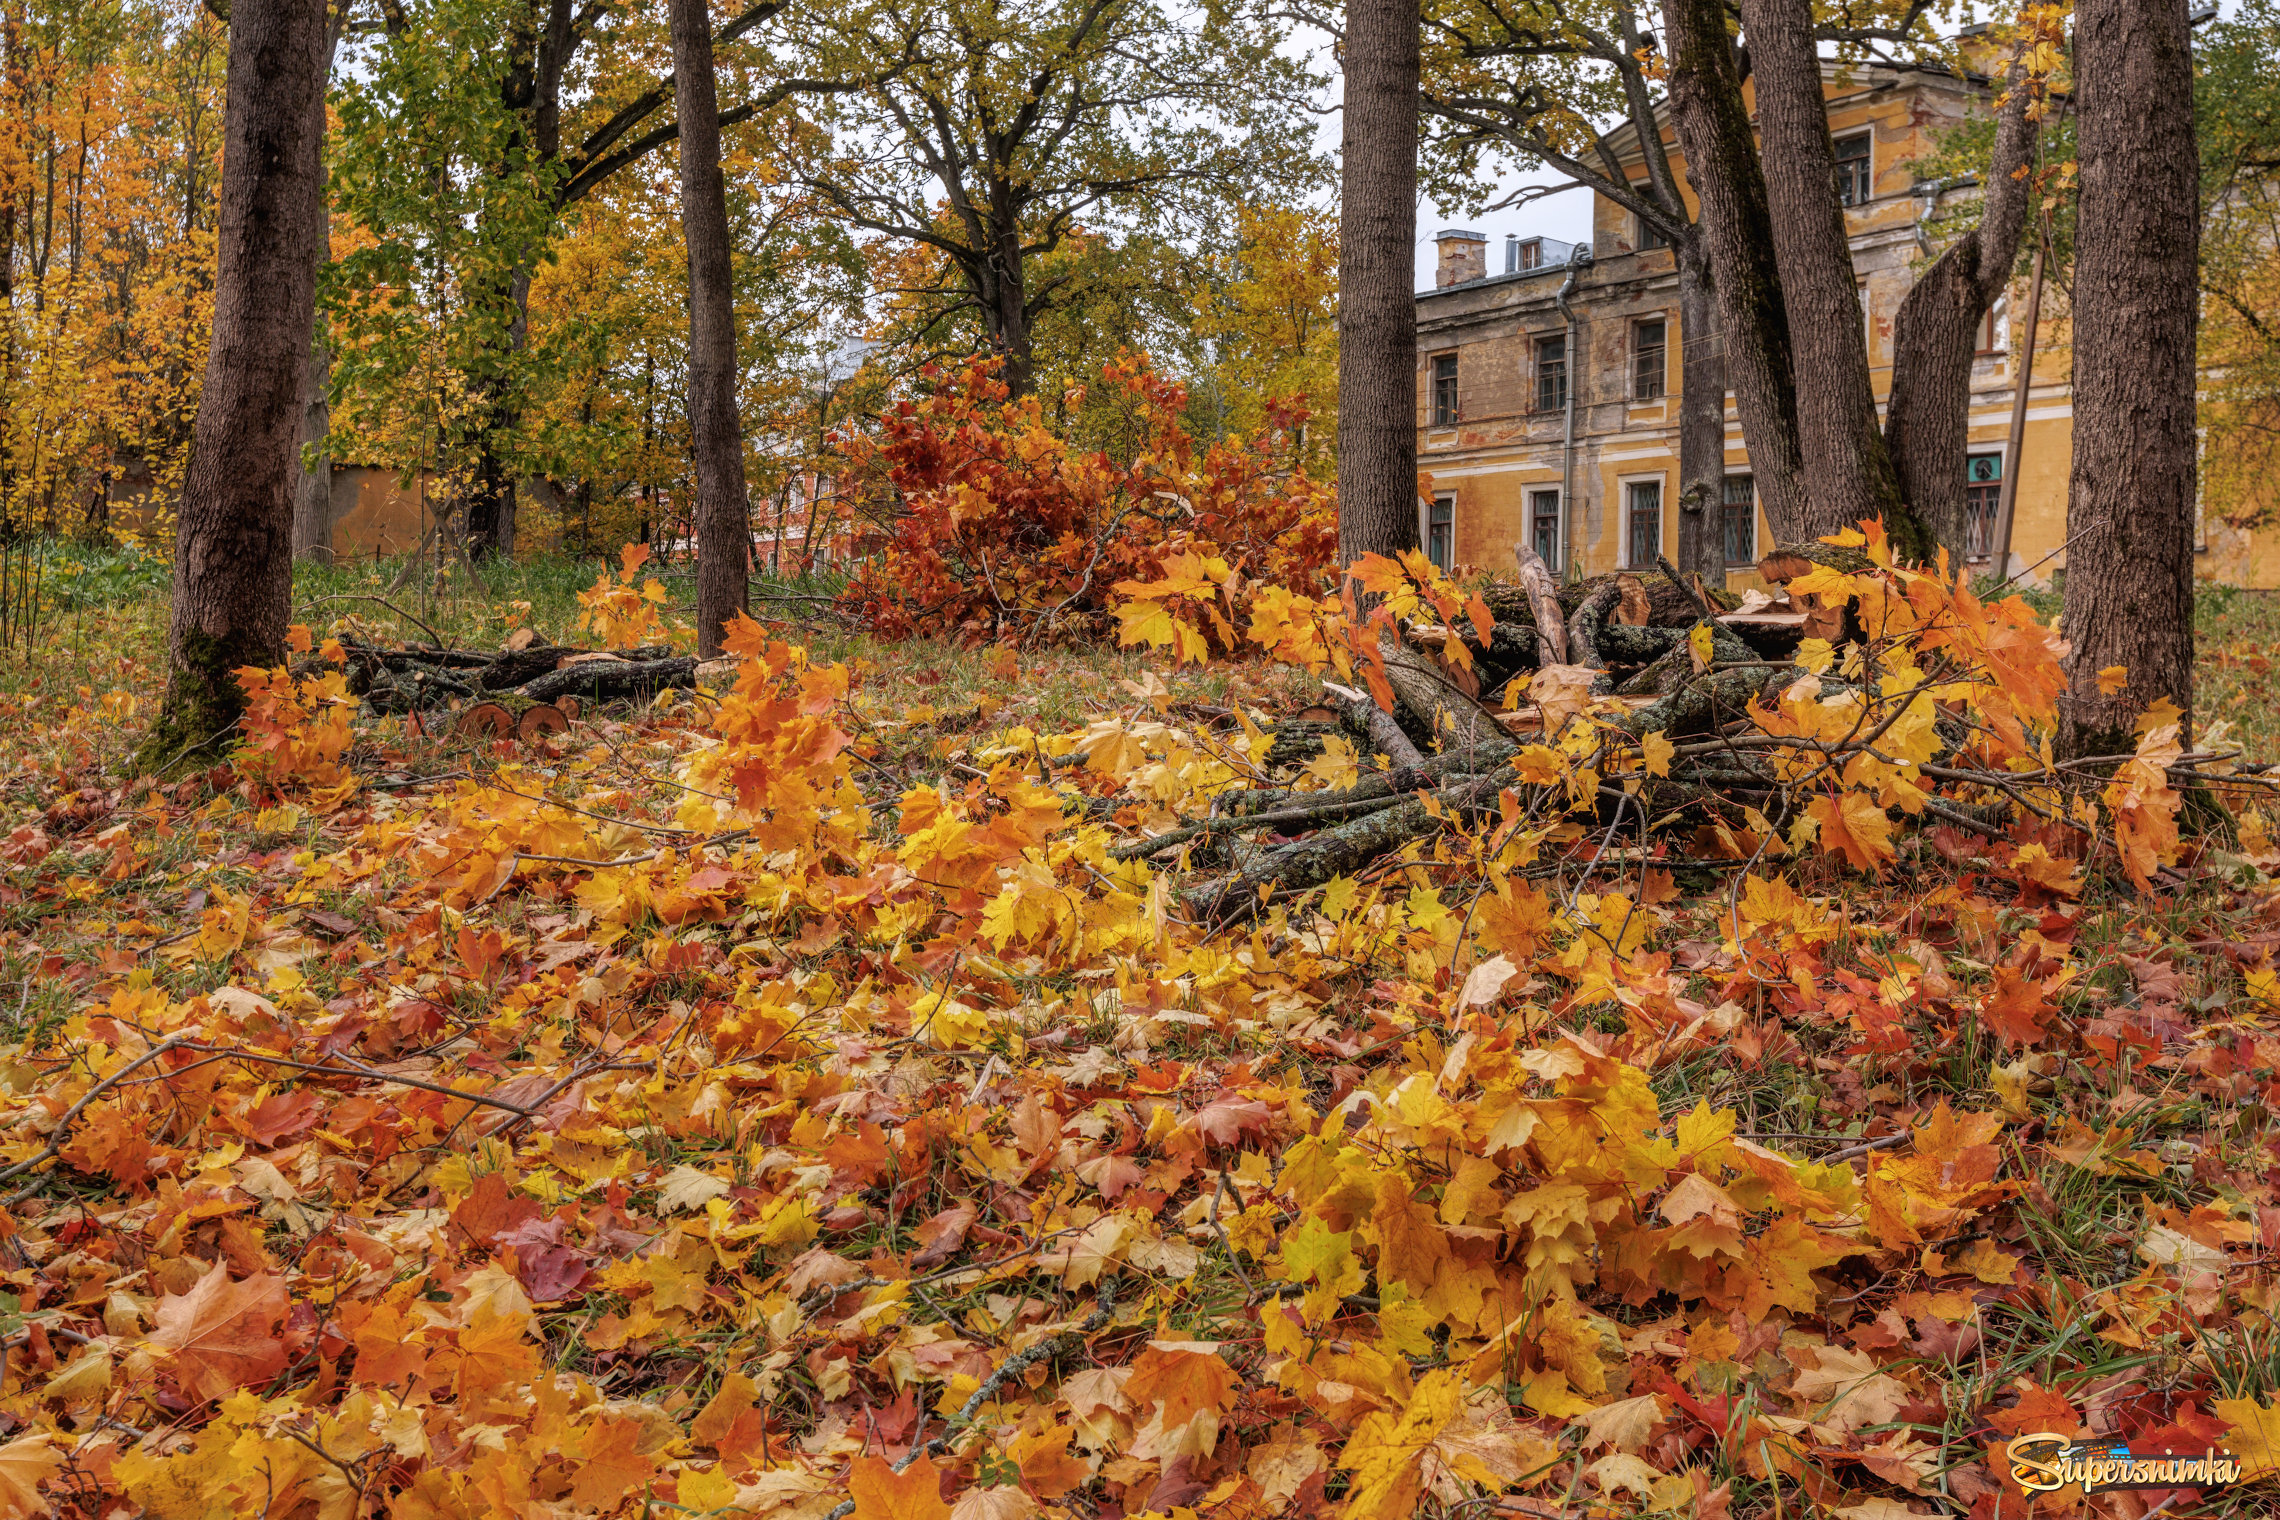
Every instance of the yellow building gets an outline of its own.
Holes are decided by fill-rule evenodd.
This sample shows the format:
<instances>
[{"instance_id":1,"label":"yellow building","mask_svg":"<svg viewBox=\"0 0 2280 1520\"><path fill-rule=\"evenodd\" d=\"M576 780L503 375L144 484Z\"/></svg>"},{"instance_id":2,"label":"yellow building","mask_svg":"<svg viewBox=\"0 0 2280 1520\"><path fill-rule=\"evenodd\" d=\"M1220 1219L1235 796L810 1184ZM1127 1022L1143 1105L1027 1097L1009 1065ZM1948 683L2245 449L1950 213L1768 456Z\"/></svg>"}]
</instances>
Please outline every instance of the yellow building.
<instances>
[{"instance_id":1,"label":"yellow building","mask_svg":"<svg viewBox=\"0 0 2280 1520\"><path fill-rule=\"evenodd\" d=\"M1547 239L1507 239L1494 273L1485 235L1457 228L1439 232L1437 287L1418 296L1418 454L1431 491L1420 499L1420 538L1439 563L1509 567L1514 543L1529 541L1554 565L1588 574L1645 564L1676 547L1681 332L1674 257L1616 203L1595 195L1590 263L1572 267L1569 246ZM1824 87L1863 312L1874 388L1880 402L1891 386L1892 322L1903 298L1937 250L1926 229L1934 212L1977 190L1920 183L1912 164L1935 150L1933 134L1988 110L1989 85L1932 68L1828 66ZM1973 375L1966 482L1977 520L1991 527L2004 477L2018 477L2011 565L2040 583L2062 566L2071 439L2070 358L2064 295L2056 280L2044 286L2023 430L2015 451L2009 437L2023 335L2012 317L2027 307L2023 280L1983 323ZM2222 509L2205 511L2195 563L2200 578L2240 585L2280 586L2280 534L2229 527ZM1771 546L1730 395L1727 400L1725 537L1733 587L1755 584L1754 560ZM1662 138L1683 186L1684 160L1666 123ZM1634 145L1626 162L1635 179L1646 171Z\"/></svg>"}]
</instances>

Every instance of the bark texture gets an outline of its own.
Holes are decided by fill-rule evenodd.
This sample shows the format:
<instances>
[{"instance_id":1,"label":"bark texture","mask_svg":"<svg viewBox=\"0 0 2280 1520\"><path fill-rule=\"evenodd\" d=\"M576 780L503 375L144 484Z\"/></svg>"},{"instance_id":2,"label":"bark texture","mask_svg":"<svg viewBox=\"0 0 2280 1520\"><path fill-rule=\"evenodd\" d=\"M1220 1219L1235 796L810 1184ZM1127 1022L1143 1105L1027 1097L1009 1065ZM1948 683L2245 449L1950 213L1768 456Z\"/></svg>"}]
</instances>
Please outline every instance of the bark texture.
<instances>
[{"instance_id":1,"label":"bark texture","mask_svg":"<svg viewBox=\"0 0 2280 1520\"><path fill-rule=\"evenodd\" d=\"M1739 0L1752 62L1763 174L1771 217L1772 244L1795 356L1797 425L1809 507L1798 529L1804 538L1833 533L1869 517L1882 517L1904 550L1902 497L1883 437L1870 381L1864 325L1842 208L1834 193L1834 158L1810 0Z\"/></svg>"},{"instance_id":2,"label":"bark texture","mask_svg":"<svg viewBox=\"0 0 2280 1520\"><path fill-rule=\"evenodd\" d=\"M2074 448L2069 490L2065 632L2072 646L2069 692L2062 697L2061 751L2069 756L2127 751L2137 713L2164 696L2190 712L2192 703L2198 184L2190 45L2185 0L2085 0L2076 10L2075 66L2081 225L2073 292ZM2128 683L2111 697L2099 693L2099 671L2126 666Z\"/></svg>"},{"instance_id":3,"label":"bark texture","mask_svg":"<svg viewBox=\"0 0 2280 1520\"><path fill-rule=\"evenodd\" d=\"M298 432L292 525L292 558L328 564L332 558L331 459L325 445L329 435L329 403L327 397L331 354L321 336L313 337L307 357Z\"/></svg>"},{"instance_id":4,"label":"bark texture","mask_svg":"<svg viewBox=\"0 0 2280 1520\"><path fill-rule=\"evenodd\" d=\"M1340 331L1338 436L1340 559L1347 564L1366 552L1392 554L1418 546L1416 471L1417 360L1414 279L1419 73L1418 14L1413 0L1352 0L1347 9L1341 210Z\"/></svg>"},{"instance_id":5,"label":"bark texture","mask_svg":"<svg viewBox=\"0 0 2280 1520\"><path fill-rule=\"evenodd\" d=\"M1943 252L1905 296L1894 322L1893 381L1887 402L1884 436L1903 496L1930 538L1948 553L1952 566L1965 562L1967 529L1965 469L1972 362L1977 328L2009 279L2026 219L2028 187L2015 173L2029 163L2038 127L2027 118L2028 94L2018 62L2014 59L1983 196L1981 222Z\"/></svg>"},{"instance_id":6,"label":"bark texture","mask_svg":"<svg viewBox=\"0 0 2280 1520\"><path fill-rule=\"evenodd\" d=\"M166 697L141 756L147 765L165 764L189 747L213 744L242 714L245 699L233 673L238 667L282 664L289 611L294 476L303 375L313 329L321 148L320 116L328 38L325 0L235 0L229 34L212 338L178 522Z\"/></svg>"},{"instance_id":7,"label":"bark texture","mask_svg":"<svg viewBox=\"0 0 2280 1520\"><path fill-rule=\"evenodd\" d=\"M1777 541L1795 541L1810 518L1797 426L1797 383L1783 284L1774 259L1771 209L1721 0L1669 0L1664 9L1670 57L1669 90L1673 124L1699 201L1698 225L1715 286L1721 354L1747 444L1761 502Z\"/></svg>"},{"instance_id":8,"label":"bark texture","mask_svg":"<svg viewBox=\"0 0 2280 1520\"><path fill-rule=\"evenodd\" d=\"M749 525L738 404L732 263L720 154L720 128L709 12L704 0L671 0L670 15L677 115L680 123L681 199L689 264L690 340L688 404L695 483L699 651L707 659L721 654L726 628L748 610Z\"/></svg>"},{"instance_id":9,"label":"bark texture","mask_svg":"<svg viewBox=\"0 0 2280 1520\"><path fill-rule=\"evenodd\" d=\"M1681 343L1678 459L1680 504L1677 563L1682 572L1700 575L1706 585L1723 587L1726 573L1723 534L1726 368L1720 346L1715 284L1700 227L1691 227L1677 249L1679 339Z\"/></svg>"},{"instance_id":10,"label":"bark texture","mask_svg":"<svg viewBox=\"0 0 2280 1520\"><path fill-rule=\"evenodd\" d=\"M325 445L329 435L329 382L332 352L312 319L312 333L304 373L298 443L300 460L294 484L292 558L329 564L332 558L331 458ZM317 264L316 279L329 261L329 204L321 166L326 125L325 90L320 86L313 101L321 171L311 181L312 252ZM328 2L324 54L324 78L328 76L347 20L347 5Z\"/></svg>"}]
</instances>

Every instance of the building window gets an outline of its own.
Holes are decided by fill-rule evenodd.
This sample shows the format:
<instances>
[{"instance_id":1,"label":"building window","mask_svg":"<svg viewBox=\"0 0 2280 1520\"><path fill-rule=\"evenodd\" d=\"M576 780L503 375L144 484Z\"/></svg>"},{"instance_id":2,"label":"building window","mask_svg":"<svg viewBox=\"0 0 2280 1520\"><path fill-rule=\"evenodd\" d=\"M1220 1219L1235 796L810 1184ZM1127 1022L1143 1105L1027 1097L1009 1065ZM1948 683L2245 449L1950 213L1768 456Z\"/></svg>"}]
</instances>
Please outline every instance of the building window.
<instances>
[{"instance_id":1,"label":"building window","mask_svg":"<svg viewBox=\"0 0 2280 1520\"><path fill-rule=\"evenodd\" d=\"M1668 249L1674 246L1655 223L1643 216L1634 215L1635 231L1634 247L1640 252Z\"/></svg>"},{"instance_id":2,"label":"building window","mask_svg":"<svg viewBox=\"0 0 2280 1520\"><path fill-rule=\"evenodd\" d=\"M1566 338L1565 334L1537 339L1535 346L1536 370L1536 409L1540 411L1560 410L1568 403L1568 370Z\"/></svg>"},{"instance_id":3,"label":"building window","mask_svg":"<svg viewBox=\"0 0 2280 1520\"><path fill-rule=\"evenodd\" d=\"M1457 355L1450 354L1435 357L1433 361L1433 382L1432 413L1433 425L1443 427L1455 425L1458 420Z\"/></svg>"},{"instance_id":4,"label":"building window","mask_svg":"<svg viewBox=\"0 0 2280 1520\"><path fill-rule=\"evenodd\" d=\"M1627 569L1653 568L1661 549L1662 519L1662 485L1659 480L1628 483L1626 488Z\"/></svg>"},{"instance_id":5,"label":"building window","mask_svg":"<svg viewBox=\"0 0 2280 1520\"><path fill-rule=\"evenodd\" d=\"M1749 564L1755 560L1755 536L1756 506L1753 475L1748 474L1728 475L1723 482L1722 525L1725 563L1731 566Z\"/></svg>"},{"instance_id":6,"label":"building window","mask_svg":"<svg viewBox=\"0 0 2280 1520\"><path fill-rule=\"evenodd\" d=\"M1516 241L1511 244L1507 272L1520 272L1536 270L1543 265L1543 246L1540 237Z\"/></svg>"},{"instance_id":7,"label":"building window","mask_svg":"<svg viewBox=\"0 0 2280 1520\"><path fill-rule=\"evenodd\" d=\"M1658 399L1665 395L1667 322L1660 318L1639 321L1633 324L1632 400L1644 402Z\"/></svg>"},{"instance_id":8,"label":"building window","mask_svg":"<svg viewBox=\"0 0 2280 1520\"><path fill-rule=\"evenodd\" d=\"M2003 459L2000 453L1968 454L1966 464L1966 543L1968 556L1973 559L1987 559L1993 554L2003 474Z\"/></svg>"},{"instance_id":9,"label":"building window","mask_svg":"<svg viewBox=\"0 0 2280 1520\"><path fill-rule=\"evenodd\" d=\"M1454 569L1453 536L1455 497L1449 493L1435 496L1429 507L1425 546L1427 555L1433 564L1445 574Z\"/></svg>"},{"instance_id":10,"label":"building window","mask_svg":"<svg viewBox=\"0 0 2280 1520\"><path fill-rule=\"evenodd\" d=\"M1531 547L1556 574L1559 570L1560 522L1561 492L1555 489L1540 489L1529 493Z\"/></svg>"},{"instance_id":11,"label":"building window","mask_svg":"<svg viewBox=\"0 0 2280 1520\"><path fill-rule=\"evenodd\" d=\"M2008 349L2001 330L2001 303L1999 299L1983 314L1977 329L1974 348L1976 357L2000 356Z\"/></svg>"},{"instance_id":12,"label":"building window","mask_svg":"<svg viewBox=\"0 0 2280 1520\"><path fill-rule=\"evenodd\" d=\"M1835 190L1840 204L1847 206L1865 205L1872 196L1872 171L1871 134L1865 132L1835 139Z\"/></svg>"}]
</instances>

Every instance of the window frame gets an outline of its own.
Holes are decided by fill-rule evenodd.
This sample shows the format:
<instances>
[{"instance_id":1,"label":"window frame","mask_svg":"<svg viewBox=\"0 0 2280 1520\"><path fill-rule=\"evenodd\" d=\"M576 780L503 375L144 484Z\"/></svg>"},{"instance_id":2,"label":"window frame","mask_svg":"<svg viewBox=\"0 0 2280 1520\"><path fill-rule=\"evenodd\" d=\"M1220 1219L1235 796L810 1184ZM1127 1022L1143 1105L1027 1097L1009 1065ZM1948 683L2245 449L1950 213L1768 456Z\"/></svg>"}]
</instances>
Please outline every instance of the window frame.
<instances>
[{"instance_id":1,"label":"window frame","mask_svg":"<svg viewBox=\"0 0 2280 1520\"><path fill-rule=\"evenodd\" d=\"M1438 428L1455 426L1462 419L1458 388L1460 371L1459 356L1455 350L1431 355L1431 389L1429 395L1429 425Z\"/></svg>"},{"instance_id":2,"label":"window frame","mask_svg":"<svg viewBox=\"0 0 2280 1520\"><path fill-rule=\"evenodd\" d=\"M1537 335L1532 338L1531 356L1534 369L1533 410L1538 413L1560 412L1567 404L1573 377L1565 330L1557 332ZM1559 346L1556 395L1546 400L1546 381L1552 377L1547 373L1546 348L1555 343Z\"/></svg>"},{"instance_id":3,"label":"window frame","mask_svg":"<svg viewBox=\"0 0 2280 1520\"><path fill-rule=\"evenodd\" d=\"M1997 337L2002 329L2001 319L2005 316L2003 296L1998 295L1983 314L1975 331L1974 358L1989 358L2008 357L2008 341Z\"/></svg>"},{"instance_id":4,"label":"window frame","mask_svg":"<svg viewBox=\"0 0 2280 1520\"><path fill-rule=\"evenodd\" d=\"M1538 504L1541 497L1552 498L1552 545L1554 553L1544 558L1556 577L1562 571L1566 549L1566 521L1564 488L1557 482L1546 485L1523 486L1526 542L1541 553L1541 548L1536 542L1536 526L1539 520Z\"/></svg>"},{"instance_id":5,"label":"window frame","mask_svg":"<svg viewBox=\"0 0 2280 1520\"><path fill-rule=\"evenodd\" d=\"M1721 492L1719 529L1721 549L1728 556L1723 560L1728 569L1753 566L1759 561L1754 552L1759 537L1757 522L1760 506L1752 469L1746 467L1739 469L1729 468L1725 473ZM1739 503L1732 502L1727 495L1736 479L1751 483L1746 517L1747 543L1745 556L1740 559L1732 559L1726 530L1728 516Z\"/></svg>"},{"instance_id":6,"label":"window frame","mask_svg":"<svg viewBox=\"0 0 2280 1520\"><path fill-rule=\"evenodd\" d=\"M1629 401L1635 405L1668 399L1668 356L1669 316L1665 313L1633 317L1629 327L1630 349ZM1660 336L1652 348L1656 361L1651 394L1641 395L1642 365L1649 350L1641 339L1641 329L1650 325L1660 328Z\"/></svg>"},{"instance_id":7,"label":"window frame","mask_svg":"<svg viewBox=\"0 0 2280 1520\"><path fill-rule=\"evenodd\" d=\"M1438 491L1427 502L1422 548L1428 559L1446 575L1455 569L1454 541L1457 503L1457 493L1453 491ZM1446 531L1444 557L1436 557L1434 553L1434 534L1445 525Z\"/></svg>"},{"instance_id":8,"label":"window frame","mask_svg":"<svg viewBox=\"0 0 2280 1520\"><path fill-rule=\"evenodd\" d=\"M2009 464L2007 444L1999 441L1989 445L1974 447L1967 442L1965 463L1966 519L1966 563L1990 563L1993 558L1992 534L1999 524L2001 497ZM1974 524L1971 508L1971 494L1975 487L1992 487L1994 494L1994 509L1987 519L1986 529L1989 536L1982 552L1969 553L1969 544ZM1995 473L1991 479L1976 481L1971 478L1974 461L1992 459L1995 463Z\"/></svg>"},{"instance_id":9,"label":"window frame","mask_svg":"<svg viewBox=\"0 0 2280 1520\"><path fill-rule=\"evenodd\" d=\"M1875 133L1871 126L1838 136L1832 136L1833 160L1842 183L1831 186L1841 206L1850 208L1868 205L1875 197L1874 146ZM1857 142L1865 150L1857 157L1846 154L1846 147ZM1857 175L1850 171L1850 165L1860 165Z\"/></svg>"},{"instance_id":10,"label":"window frame","mask_svg":"<svg viewBox=\"0 0 2280 1520\"><path fill-rule=\"evenodd\" d=\"M1516 240L1515 246L1515 263L1514 272L1522 273L1534 271L1543 267L1543 241L1541 236Z\"/></svg>"},{"instance_id":11,"label":"window frame","mask_svg":"<svg viewBox=\"0 0 2280 1520\"><path fill-rule=\"evenodd\" d=\"M1641 486L1652 486L1656 494L1654 551L1658 554L1667 553L1666 532L1670 501L1667 472L1656 472L1619 476L1617 480L1620 508L1618 551L1620 569L1633 571L1657 568L1651 555L1643 565L1634 561L1632 529L1636 507L1635 492Z\"/></svg>"}]
</instances>

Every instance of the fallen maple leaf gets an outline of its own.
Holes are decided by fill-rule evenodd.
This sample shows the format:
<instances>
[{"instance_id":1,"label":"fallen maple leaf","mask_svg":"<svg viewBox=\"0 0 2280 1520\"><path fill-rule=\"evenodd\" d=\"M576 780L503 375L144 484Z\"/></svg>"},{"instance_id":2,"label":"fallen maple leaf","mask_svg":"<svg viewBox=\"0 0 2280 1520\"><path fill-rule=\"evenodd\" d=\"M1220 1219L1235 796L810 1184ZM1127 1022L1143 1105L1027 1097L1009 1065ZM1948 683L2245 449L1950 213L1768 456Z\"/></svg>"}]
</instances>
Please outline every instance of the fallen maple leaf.
<instances>
[{"instance_id":1,"label":"fallen maple leaf","mask_svg":"<svg viewBox=\"0 0 2280 1520\"><path fill-rule=\"evenodd\" d=\"M952 1509L941 1499L939 1475L931 1462L922 1458L898 1475L886 1460L873 1456L860 1456L853 1463L848 1474L848 1491L854 1502L851 1520L950 1520Z\"/></svg>"},{"instance_id":2,"label":"fallen maple leaf","mask_svg":"<svg viewBox=\"0 0 2280 1520\"><path fill-rule=\"evenodd\" d=\"M43 1431L21 1436L0 1446L0 1520L19 1520L23 1517L52 1513L52 1507L39 1492L40 1483L65 1463L64 1454L53 1449L53 1437Z\"/></svg>"},{"instance_id":3,"label":"fallen maple leaf","mask_svg":"<svg viewBox=\"0 0 2280 1520\"><path fill-rule=\"evenodd\" d=\"M233 1282L219 1262L185 1294L163 1297L156 1307L152 1343L171 1354L170 1365L185 1396L198 1400L221 1398L251 1383L275 1376L286 1364L287 1352L275 1328L288 1308L285 1279L268 1273Z\"/></svg>"}]
</instances>

